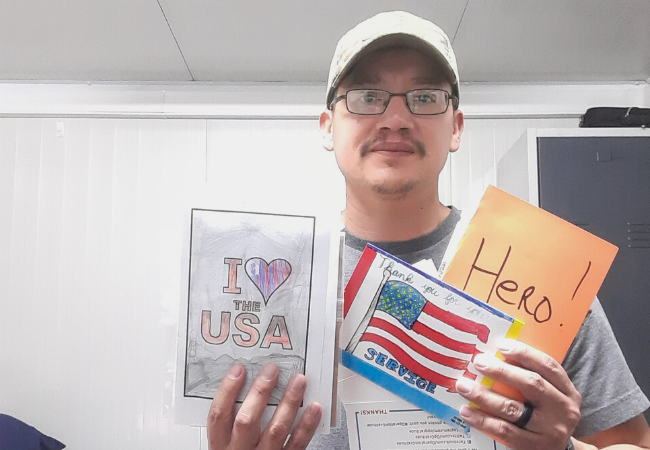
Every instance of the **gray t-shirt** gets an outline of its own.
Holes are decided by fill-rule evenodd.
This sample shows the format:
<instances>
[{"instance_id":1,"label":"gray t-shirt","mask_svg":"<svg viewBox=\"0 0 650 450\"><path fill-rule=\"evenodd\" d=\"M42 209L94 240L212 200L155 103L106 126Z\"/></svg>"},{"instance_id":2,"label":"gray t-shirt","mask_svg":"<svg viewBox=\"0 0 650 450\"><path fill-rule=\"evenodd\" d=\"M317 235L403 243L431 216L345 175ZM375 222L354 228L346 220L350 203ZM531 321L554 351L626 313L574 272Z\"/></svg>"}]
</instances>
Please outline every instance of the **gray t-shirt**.
<instances>
[{"instance_id":1,"label":"gray t-shirt","mask_svg":"<svg viewBox=\"0 0 650 450\"><path fill-rule=\"evenodd\" d=\"M573 435L578 438L602 431L622 423L645 411L650 405L649 401L636 383L627 365L599 301L596 298L563 363L563 367L582 396L581 412L582 418ZM415 263L423 259L432 259L435 265L439 267L454 229L460 218L460 212L452 206L449 216L432 232L412 240L400 242L370 242L374 245L409 263ZM316 437L309 446L308 450L347 450L349 446L345 414L343 410L342 427L331 431L330 435ZM346 284L349 279L367 242L346 232L344 272Z\"/></svg>"}]
</instances>

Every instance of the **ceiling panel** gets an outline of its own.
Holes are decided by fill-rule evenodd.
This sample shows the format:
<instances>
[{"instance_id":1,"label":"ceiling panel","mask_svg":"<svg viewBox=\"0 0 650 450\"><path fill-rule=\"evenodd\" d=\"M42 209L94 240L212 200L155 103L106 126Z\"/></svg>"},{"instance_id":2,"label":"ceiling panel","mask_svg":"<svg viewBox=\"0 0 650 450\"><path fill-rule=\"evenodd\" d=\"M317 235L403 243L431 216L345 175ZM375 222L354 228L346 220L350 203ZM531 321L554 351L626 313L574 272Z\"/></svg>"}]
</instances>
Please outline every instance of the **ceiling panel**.
<instances>
[{"instance_id":1,"label":"ceiling panel","mask_svg":"<svg viewBox=\"0 0 650 450\"><path fill-rule=\"evenodd\" d=\"M335 0L320 2L294 0L277 2L250 0L229 0L225 1L199 0L190 3L176 0L160 0L163 8L195 80L257 82L274 81L297 82L326 82L330 62L338 39L355 24L381 11L402 9L433 20L452 37L458 26L466 1L361 1Z\"/></svg>"},{"instance_id":2,"label":"ceiling panel","mask_svg":"<svg viewBox=\"0 0 650 450\"><path fill-rule=\"evenodd\" d=\"M112 0L0 0L0 80L167 82L188 81L231 82L324 82L336 43L342 34L360 21L381 11L403 9L432 20L443 28L454 41L462 81L493 82L572 82L650 80L650 0L439 0L363 1L333 0L326 2L290 0L272 2L257 0L158 0Z\"/></svg>"},{"instance_id":3,"label":"ceiling panel","mask_svg":"<svg viewBox=\"0 0 650 450\"><path fill-rule=\"evenodd\" d=\"M0 79L9 80L145 81L190 81L191 77L156 0L0 0Z\"/></svg>"},{"instance_id":4,"label":"ceiling panel","mask_svg":"<svg viewBox=\"0 0 650 450\"><path fill-rule=\"evenodd\" d=\"M499 0L470 0L454 43L462 81L512 82L525 81L622 81L647 80L650 76L650 1L646 0L547 0L543 1Z\"/></svg>"}]
</instances>

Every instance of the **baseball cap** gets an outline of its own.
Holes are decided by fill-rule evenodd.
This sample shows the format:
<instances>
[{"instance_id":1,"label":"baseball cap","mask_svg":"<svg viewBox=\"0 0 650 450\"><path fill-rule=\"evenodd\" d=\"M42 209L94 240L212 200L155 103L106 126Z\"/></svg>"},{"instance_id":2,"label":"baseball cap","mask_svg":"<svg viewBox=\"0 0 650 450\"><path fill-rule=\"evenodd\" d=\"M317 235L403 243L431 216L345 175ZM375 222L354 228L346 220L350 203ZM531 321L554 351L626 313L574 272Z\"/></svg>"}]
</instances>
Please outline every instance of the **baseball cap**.
<instances>
[{"instance_id":1,"label":"baseball cap","mask_svg":"<svg viewBox=\"0 0 650 450\"><path fill-rule=\"evenodd\" d=\"M393 11L380 13L360 23L350 30L339 40L330 66L326 104L329 105L340 82L363 56L378 49L390 47L407 47L416 49L429 54L447 70L447 77L452 85L452 94L459 99L459 79L455 55L448 37L441 28L429 21L404 11Z\"/></svg>"}]
</instances>

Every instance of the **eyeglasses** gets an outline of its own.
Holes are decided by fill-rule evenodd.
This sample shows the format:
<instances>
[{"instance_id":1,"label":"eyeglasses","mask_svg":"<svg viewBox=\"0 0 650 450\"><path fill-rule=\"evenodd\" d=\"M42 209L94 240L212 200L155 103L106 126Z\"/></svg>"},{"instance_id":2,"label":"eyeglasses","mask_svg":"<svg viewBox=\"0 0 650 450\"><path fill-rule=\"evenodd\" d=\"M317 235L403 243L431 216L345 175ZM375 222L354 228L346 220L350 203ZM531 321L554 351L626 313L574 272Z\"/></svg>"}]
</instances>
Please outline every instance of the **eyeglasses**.
<instances>
[{"instance_id":1,"label":"eyeglasses","mask_svg":"<svg viewBox=\"0 0 650 450\"><path fill-rule=\"evenodd\" d=\"M412 114L419 115L437 115L445 113L448 108L450 99L455 107L457 107L458 99L447 91L440 89L422 89L410 90L403 94L391 93L387 91L374 89L355 89L335 98L330 105L330 109L333 109L334 105L341 100L345 99L347 108L350 113L362 115L379 115L384 113L392 97L404 97L409 110Z\"/></svg>"}]
</instances>

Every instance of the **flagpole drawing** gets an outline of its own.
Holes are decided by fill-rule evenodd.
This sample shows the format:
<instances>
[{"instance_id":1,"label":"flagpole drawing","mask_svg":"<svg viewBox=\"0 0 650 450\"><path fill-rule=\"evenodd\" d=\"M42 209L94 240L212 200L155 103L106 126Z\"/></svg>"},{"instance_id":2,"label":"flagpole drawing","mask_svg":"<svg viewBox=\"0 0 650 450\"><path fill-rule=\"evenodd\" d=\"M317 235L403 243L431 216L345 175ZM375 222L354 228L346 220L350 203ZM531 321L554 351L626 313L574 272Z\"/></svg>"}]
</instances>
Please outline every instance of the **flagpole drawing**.
<instances>
[{"instance_id":1,"label":"flagpole drawing","mask_svg":"<svg viewBox=\"0 0 650 450\"><path fill-rule=\"evenodd\" d=\"M379 285L375 295L364 317L355 331L350 341L345 349L346 352L353 354L356 348L367 328L375 311L380 297L391 274L389 270L385 269L383 272L383 277L381 282Z\"/></svg>"}]
</instances>

